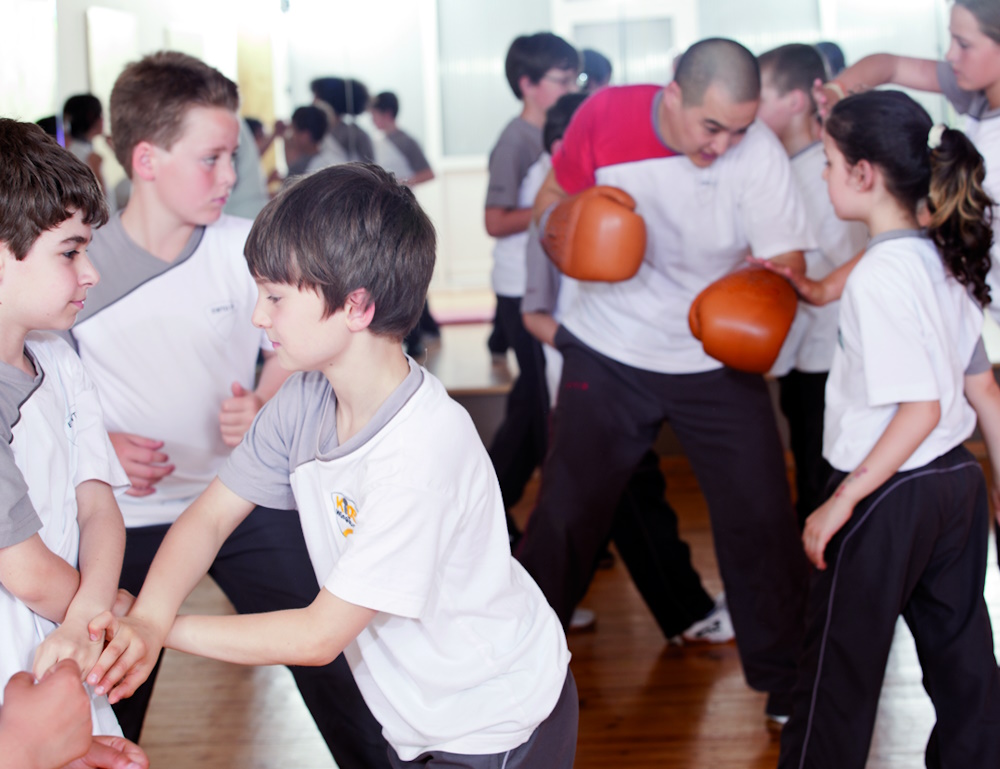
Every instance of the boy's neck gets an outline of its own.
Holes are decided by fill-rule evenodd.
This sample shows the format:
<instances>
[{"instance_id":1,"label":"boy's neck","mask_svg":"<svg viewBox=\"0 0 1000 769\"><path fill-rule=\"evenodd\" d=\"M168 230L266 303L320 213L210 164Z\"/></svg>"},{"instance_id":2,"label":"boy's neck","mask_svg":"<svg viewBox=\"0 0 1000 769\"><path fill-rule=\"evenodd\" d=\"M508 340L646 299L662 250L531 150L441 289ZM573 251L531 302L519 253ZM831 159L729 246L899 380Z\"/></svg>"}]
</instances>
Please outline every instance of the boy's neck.
<instances>
[{"instance_id":1,"label":"boy's neck","mask_svg":"<svg viewBox=\"0 0 1000 769\"><path fill-rule=\"evenodd\" d=\"M367 333L361 338L356 339L348 350L325 368L323 372L331 384L337 399L336 416L338 441L341 445L362 430L371 420L383 404L407 377L410 371L409 364L399 341Z\"/></svg>"},{"instance_id":2,"label":"boy's neck","mask_svg":"<svg viewBox=\"0 0 1000 769\"><path fill-rule=\"evenodd\" d=\"M121 216L122 225L129 237L138 245L155 257L170 264L181 255L197 225L184 222L168 214L154 198L154 190L141 185L133 185L133 191L129 201Z\"/></svg>"},{"instance_id":3,"label":"boy's neck","mask_svg":"<svg viewBox=\"0 0 1000 769\"><path fill-rule=\"evenodd\" d=\"M525 99L520 117L530 124L538 128L544 128L546 116L545 111Z\"/></svg>"},{"instance_id":4,"label":"boy's neck","mask_svg":"<svg viewBox=\"0 0 1000 769\"><path fill-rule=\"evenodd\" d=\"M785 149L788 156L792 157L813 144L820 140L820 126L813 116L803 114L792 120L789 126L778 137Z\"/></svg>"},{"instance_id":5,"label":"boy's neck","mask_svg":"<svg viewBox=\"0 0 1000 769\"><path fill-rule=\"evenodd\" d=\"M37 374L34 367L27 355L25 349L25 342L28 330L13 326L0 317L0 362L4 363L20 370L33 377Z\"/></svg>"}]
</instances>

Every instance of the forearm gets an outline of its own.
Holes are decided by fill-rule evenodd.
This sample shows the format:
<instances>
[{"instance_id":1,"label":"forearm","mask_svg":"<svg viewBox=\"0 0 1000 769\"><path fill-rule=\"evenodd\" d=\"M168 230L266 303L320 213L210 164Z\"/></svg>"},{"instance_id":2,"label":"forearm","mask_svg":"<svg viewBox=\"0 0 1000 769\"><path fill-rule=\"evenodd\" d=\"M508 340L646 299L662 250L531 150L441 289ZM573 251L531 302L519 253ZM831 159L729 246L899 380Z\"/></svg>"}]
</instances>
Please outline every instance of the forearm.
<instances>
[{"instance_id":1,"label":"forearm","mask_svg":"<svg viewBox=\"0 0 1000 769\"><path fill-rule=\"evenodd\" d=\"M554 337L559 325L550 314L539 312L522 313L523 323L527 331L534 337L544 344L555 347Z\"/></svg>"},{"instance_id":2,"label":"forearm","mask_svg":"<svg viewBox=\"0 0 1000 769\"><path fill-rule=\"evenodd\" d=\"M36 534L23 542L0 550L0 584L35 613L55 623L63 623L67 610L78 590L80 583L79 573L67 561L51 551L37 534Z\"/></svg>"},{"instance_id":3,"label":"forearm","mask_svg":"<svg viewBox=\"0 0 1000 769\"><path fill-rule=\"evenodd\" d=\"M889 424L870 452L855 470L844 479L834 492L833 497L854 505L873 492L894 475L934 429L940 420L940 403L935 401L901 403Z\"/></svg>"},{"instance_id":4,"label":"forearm","mask_svg":"<svg viewBox=\"0 0 1000 769\"><path fill-rule=\"evenodd\" d=\"M500 238L524 232L528 229L532 216L531 208L519 209L507 209L496 207L490 207L485 210L485 225L487 232L491 237Z\"/></svg>"},{"instance_id":5,"label":"forearm","mask_svg":"<svg viewBox=\"0 0 1000 769\"><path fill-rule=\"evenodd\" d=\"M253 504L245 501L229 490L216 478L169 529L154 559L139 595L129 614L155 626L165 635L183 602L208 570L222 545L238 524L253 508Z\"/></svg>"},{"instance_id":6,"label":"forearm","mask_svg":"<svg viewBox=\"0 0 1000 769\"><path fill-rule=\"evenodd\" d=\"M933 60L912 58L881 53L866 56L839 74L834 81L840 85L847 94L857 90L888 84L893 84L928 91L940 91L937 76L937 62Z\"/></svg>"},{"instance_id":7,"label":"forearm","mask_svg":"<svg viewBox=\"0 0 1000 769\"><path fill-rule=\"evenodd\" d=\"M542 217L546 210L551 206L560 202L570 196L567 192L563 189L556 179L554 169L546 178L535 199L532 211L532 218L535 223L539 224Z\"/></svg>"},{"instance_id":8,"label":"forearm","mask_svg":"<svg viewBox=\"0 0 1000 769\"><path fill-rule=\"evenodd\" d=\"M992 465L994 485L1000 483L1000 387L997 383L992 369L965 377L965 394L970 404L976 412L979 430L983 438Z\"/></svg>"},{"instance_id":9,"label":"forearm","mask_svg":"<svg viewBox=\"0 0 1000 769\"><path fill-rule=\"evenodd\" d=\"M354 639L375 615L375 611L344 602L322 588L314 602L305 608L266 613L230 616L182 616L177 618L167 637L167 646L176 650L238 664L257 665L278 664L316 666L328 664Z\"/></svg>"},{"instance_id":10,"label":"forearm","mask_svg":"<svg viewBox=\"0 0 1000 769\"><path fill-rule=\"evenodd\" d=\"M290 375L290 371L283 369L278 362L277 357L273 352L265 353L265 358L255 392L262 402L266 403L280 388Z\"/></svg>"},{"instance_id":11,"label":"forearm","mask_svg":"<svg viewBox=\"0 0 1000 769\"><path fill-rule=\"evenodd\" d=\"M802 251L790 251L770 258L769 261L773 264L780 265L786 268L796 278L805 276L806 266L804 255Z\"/></svg>"},{"instance_id":12,"label":"forearm","mask_svg":"<svg viewBox=\"0 0 1000 769\"><path fill-rule=\"evenodd\" d=\"M77 486L78 518L80 529L79 565L80 584L66 614L66 621L73 619L86 624L98 614L111 608L116 598L125 545L125 529L123 519L110 486L100 481L90 480Z\"/></svg>"}]
</instances>

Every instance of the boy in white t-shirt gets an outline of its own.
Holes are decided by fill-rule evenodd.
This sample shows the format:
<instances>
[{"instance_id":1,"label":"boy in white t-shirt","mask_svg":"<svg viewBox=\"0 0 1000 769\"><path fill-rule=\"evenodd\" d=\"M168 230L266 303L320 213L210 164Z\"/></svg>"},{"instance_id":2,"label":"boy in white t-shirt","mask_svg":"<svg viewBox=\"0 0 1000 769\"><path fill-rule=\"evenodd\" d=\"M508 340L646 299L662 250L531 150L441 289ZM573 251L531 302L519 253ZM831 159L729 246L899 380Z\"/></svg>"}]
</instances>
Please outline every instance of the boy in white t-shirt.
<instances>
[{"instance_id":1,"label":"boy in white t-shirt","mask_svg":"<svg viewBox=\"0 0 1000 769\"><path fill-rule=\"evenodd\" d=\"M322 665L343 651L367 703L383 727L392 766L571 767L575 753L577 702L564 633L538 587L510 555L500 491L488 456L467 413L449 398L440 382L403 354L399 342L420 313L434 264L434 231L411 192L378 166L350 164L325 169L287 188L257 218L245 251L260 292L253 321L268 333L283 367L297 372L259 414L249 432L204 494L184 512L168 533L129 616L119 622L108 615L92 629L111 626L113 638L95 672L113 700L129 694L151 669L161 645L244 664ZM298 508L316 577L324 587L308 608L238 617L175 617L181 603L211 563L220 544L257 504Z\"/></svg>"},{"instance_id":2,"label":"boy in white t-shirt","mask_svg":"<svg viewBox=\"0 0 1000 769\"><path fill-rule=\"evenodd\" d=\"M58 661L69 658L87 673L103 651L100 637L88 633L88 622L115 604L125 538L124 525L114 494L128 483L105 431L99 398L79 359L65 342L38 329L65 330L72 325L98 275L86 253L92 225L104 223L108 215L103 193L91 169L33 125L0 118L0 270L0 586L0 682L28 669L40 678ZM94 733L106 735L122 734L106 697L93 696L91 702Z\"/></svg>"},{"instance_id":3,"label":"boy in white t-shirt","mask_svg":"<svg viewBox=\"0 0 1000 769\"><path fill-rule=\"evenodd\" d=\"M71 333L82 361L102 395L106 428L132 485L120 504L127 530L120 586L136 595L169 524L208 486L261 407L286 378L262 331L250 323L257 291L242 254L251 221L221 213L235 182L234 159L239 139L237 84L201 61L177 52L160 52L128 65L117 79L109 103L116 155L132 180L133 192L125 209L94 233L90 256L105 278L91 294ZM312 600L317 589L297 517L282 510L257 508L223 546L209 573L241 614L302 607ZM291 671L304 700L340 769L367 769L386 765L380 726L367 710L346 663L341 657L328 666ZM115 707L124 734L138 741L156 673L139 694Z\"/></svg>"}]
</instances>

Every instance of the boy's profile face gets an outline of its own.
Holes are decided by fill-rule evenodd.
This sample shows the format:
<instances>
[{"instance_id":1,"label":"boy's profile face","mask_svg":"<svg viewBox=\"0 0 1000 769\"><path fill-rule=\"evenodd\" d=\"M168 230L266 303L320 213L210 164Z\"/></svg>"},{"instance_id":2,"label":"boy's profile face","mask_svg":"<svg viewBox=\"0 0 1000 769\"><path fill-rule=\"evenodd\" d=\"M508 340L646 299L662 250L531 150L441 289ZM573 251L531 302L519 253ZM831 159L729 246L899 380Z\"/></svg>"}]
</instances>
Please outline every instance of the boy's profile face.
<instances>
[{"instance_id":1,"label":"boy's profile face","mask_svg":"<svg viewBox=\"0 0 1000 769\"><path fill-rule=\"evenodd\" d=\"M560 69L552 68L547 71L537 83L532 83L528 77L523 77L521 83L522 92L526 101L530 100L536 107L544 111L550 109L562 95L577 91L578 72L574 69Z\"/></svg>"},{"instance_id":2,"label":"boy's profile face","mask_svg":"<svg viewBox=\"0 0 1000 769\"><path fill-rule=\"evenodd\" d=\"M253 325L264 330L273 345L280 365L288 371L303 371L324 370L334 361L347 344L349 332L344 322L343 307L324 319L325 301L319 292L309 288L258 280L258 297L252 317Z\"/></svg>"},{"instance_id":3,"label":"boy's profile face","mask_svg":"<svg viewBox=\"0 0 1000 769\"><path fill-rule=\"evenodd\" d=\"M378 130L385 131L391 127L393 119L389 113L381 110L372 108L370 111L373 122Z\"/></svg>"},{"instance_id":4,"label":"boy's profile face","mask_svg":"<svg viewBox=\"0 0 1000 769\"><path fill-rule=\"evenodd\" d=\"M185 225L207 225L217 221L236 181L234 157L239 145L239 123L236 114L224 108L195 106L189 109L183 120L180 136L169 149L151 145L151 178L160 202ZM137 169L136 174L146 179Z\"/></svg>"},{"instance_id":5,"label":"boy's profile face","mask_svg":"<svg viewBox=\"0 0 1000 769\"><path fill-rule=\"evenodd\" d=\"M91 226L83 223L83 215L78 211L56 227L40 234L24 258L18 261L4 243L0 243L0 305L5 324L24 333L34 330L65 330L71 327L84 303L89 288L97 284L99 275L87 256L86 248L91 238Z\"/></svg>"},{"instance_id":6,"label":"boy's profile face","mask_svg":"<svg viewBox=\"0 0 1000 769\"><path fill-rule=\"evenodd\" d=\"M794 111L790 93L782 95L774 85L773 73L768 69L761 71L761 94L757 117L763 122L776 134L780 136L789 127Z\"/></svg>"}]
</instances>

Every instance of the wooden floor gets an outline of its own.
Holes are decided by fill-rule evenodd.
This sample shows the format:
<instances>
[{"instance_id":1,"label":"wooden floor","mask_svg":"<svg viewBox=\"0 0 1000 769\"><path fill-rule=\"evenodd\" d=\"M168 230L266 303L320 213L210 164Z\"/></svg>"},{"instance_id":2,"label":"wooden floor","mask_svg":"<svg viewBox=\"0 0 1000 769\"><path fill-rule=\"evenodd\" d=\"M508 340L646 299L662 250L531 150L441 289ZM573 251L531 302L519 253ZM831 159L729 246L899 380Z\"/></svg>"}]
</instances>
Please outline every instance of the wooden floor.
<instances>
[{"instance_id":1,"label":"wooden floor","mask_svg":"<svg viewBox=\"0 0 1000 769\"><path fill-rule=\"evenodd\" d=\"M777 733L767 728L763 717L764 697L746 688L734 646L682 648L667 646L619 562L612 569L600 571L584 604L598 613L596 630L569 635L573 671L582 697L577 767L684 769L699 767L753 769L776 765ZM163 664L142 741L155 767L193 769L266 768L329 769L335 766L298 695L289 673L282 668L246 669L170 652ZM869 769L898 769L923 766L923 747L934 717L922 687L912 639L901 622L890 658ZM693 557L710 593L721 590L704 503L683 460L667 459L668 497L680 514L682 534L692 547ZM212 582L205 580L186 603L186 611L221 612L230 610ZM987 597L996 626L1000 613L1000 575L992 552L987 581ZM523 519L528 503L516 511Z\"/></svg>"},{"instance_id":2,"label":"wooden floor","mask_svg":"<svg viewBox=\"0 0 1000 769\"><path fill-rule=\"evenodd\" d=\"M753 769L776 766L777 734L764 724L764 697L746 688L734 646L684 648L668 647L619 562L612 569L600 571L584 603L599 615L595 631L569 635L573 670L581 696L580 731L576 766L582 769L686 769L696 767ZM241 668L170 652L162 666L142 741L156 769L331 769L334 764L284 668ZM933 721L933 712L923 691L913 641L901 622L888 667L869 769L898 769L923 766L923 747ZM679 513L682 535L692 547L693 559L710 594L721 590L704 503L684 459L670 456L664 460L669 500ZM443 380L454 378L459 386L488 396L504 385L505 373L491 368L482 330L459 327L448 331L443 347L462 354L428 362ZM188 600L185 612L216 613L231 611L214 584L205 579ZM1000 614L1000 574L992 551L985 590L996 627ZM523 521L531 507L533 487L514 515Z\"/></svg>"}]
</instances>

